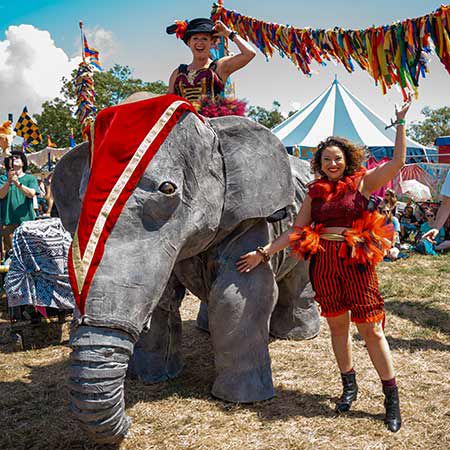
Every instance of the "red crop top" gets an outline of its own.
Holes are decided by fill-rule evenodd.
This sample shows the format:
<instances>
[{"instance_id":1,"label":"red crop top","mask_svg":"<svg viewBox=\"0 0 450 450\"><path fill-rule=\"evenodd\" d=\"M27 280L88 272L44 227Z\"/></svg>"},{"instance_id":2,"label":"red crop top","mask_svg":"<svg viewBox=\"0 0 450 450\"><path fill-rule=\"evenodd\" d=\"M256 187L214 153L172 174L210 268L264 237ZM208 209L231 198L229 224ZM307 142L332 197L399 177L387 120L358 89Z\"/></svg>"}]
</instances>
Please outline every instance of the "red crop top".
<instances>
[{"instance_id":1,"label":"red crop top","mask_svg":"<svg viewBox=\"0 0 450 450\"><path fill-rule=\"evenodd\" d=\"M363 212L367 209L369 202L358 189L361 179L364 174L364 169L351 176L345 177L345 179L335 182L324 179L316 180L310 184L308 192L312 200L311 207L311 214L312 222L316 224L322 224L326 227L352 227L353 222L362 216Z\"/></svg>"}]
</instances>

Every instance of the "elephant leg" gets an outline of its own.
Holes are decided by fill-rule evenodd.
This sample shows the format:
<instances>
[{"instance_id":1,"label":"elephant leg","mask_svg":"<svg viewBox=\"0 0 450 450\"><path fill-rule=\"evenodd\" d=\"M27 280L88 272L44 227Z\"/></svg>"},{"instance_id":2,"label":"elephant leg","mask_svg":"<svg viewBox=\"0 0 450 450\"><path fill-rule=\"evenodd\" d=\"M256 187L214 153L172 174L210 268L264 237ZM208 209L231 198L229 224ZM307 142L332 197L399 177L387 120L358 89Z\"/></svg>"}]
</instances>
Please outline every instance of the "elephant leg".
<instances>
[{"instance_id":1,"label":"elephant leg","mask_svg":"<svg viewBox=\"0 0 450 450\"><path fill-rule=\"evenodd\" d=\"M134 347L134 351L129 363L127 375L148 384L159 382L174 378L180 374L184 366L181 349L182 325L179 309L182 300L185 294L185 289L173 273L162 298L153 312L149 327L143 330L138 341Z\"/></svg>"},{"instance_id":2,"label":"elephant leg","mask_svg":"<svg viewBox=\"0 0 450 450\"><path fill-rule=\"evenodd\" d=\"M239 273L234 265L241 255L261 244L267 239L263 232L265 224L258 224L227 247L225 252L220 254L221 263L210 292L208 305L209 325L215 356L216 378L211 392L214 396L227 401L243 403L266 400L274 396L270 358L268 349L269 335L269 319L277 297L277 285L270 265L262 264L249 273Z\"/></svg>"},{"instance_id":3,"label":"elephant leg","mask_svg":"<svg viewBox=\"0 0 450 450\"><path fill-rule=\"evenodd\" d=\"M320 316L314 298L314 293L309 282L308 263L304 261L299 261L297 265L281 280L278 282L279 294L278 301L272 314L270 324L270 334L276 338L299 339L310 339L316 337L320 330Z\"/></svg>"},{"instance_id":4,"label":"elephant leg","mask_svg":"<svg viewBox=\"0 0 450 450\"><path fill-rule=\"evenodd\" d=\"M206 303L202 302L201 301L200 305L196 320L196 325L199 329L204 331L209 332L209 325L208 310L208 306Z\"/></svg>"}]
</instances>

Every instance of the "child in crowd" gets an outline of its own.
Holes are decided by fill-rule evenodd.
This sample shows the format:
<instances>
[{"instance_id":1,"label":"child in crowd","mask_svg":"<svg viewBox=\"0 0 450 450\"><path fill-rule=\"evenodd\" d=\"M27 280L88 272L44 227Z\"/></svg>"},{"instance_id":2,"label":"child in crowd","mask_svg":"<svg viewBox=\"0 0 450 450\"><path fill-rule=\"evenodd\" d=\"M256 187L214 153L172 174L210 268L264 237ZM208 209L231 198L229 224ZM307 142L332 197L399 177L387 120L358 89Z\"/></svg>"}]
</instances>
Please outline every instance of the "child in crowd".
<instances>
[{"instance_id":1,"label":"child in crowd","mask_svg":"<svg viewBox=\"0 0 450 450\"><path fill-rule=\"evenodd\" d=\"M400 218L400 223L401 229L400 236L402 240L407 240L413 234L414 236L413 241L418 228L418 220L414 214L414 210L412 205L408 204L405 208L403 215Z\"/></svg>"}]
</instances>

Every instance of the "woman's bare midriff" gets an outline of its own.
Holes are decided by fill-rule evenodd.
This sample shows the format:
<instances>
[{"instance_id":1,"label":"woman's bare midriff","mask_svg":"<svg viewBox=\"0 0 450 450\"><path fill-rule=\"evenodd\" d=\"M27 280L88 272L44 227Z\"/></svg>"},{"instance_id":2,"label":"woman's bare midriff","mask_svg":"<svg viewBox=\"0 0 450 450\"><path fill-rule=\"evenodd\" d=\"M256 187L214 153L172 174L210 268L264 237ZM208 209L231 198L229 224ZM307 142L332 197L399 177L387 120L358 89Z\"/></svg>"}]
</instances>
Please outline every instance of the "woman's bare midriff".
<instances>
[{"instance_id":1,"label":"woman's bare midriff","mask_svg":"<svg viewBox=\"0 0 450 450\"><path fill-rule=\"evenodd\" d=\"M352 228L346 227L324 227L326 228L322 228L320 231L321 234L327 233L328 234L344 234L345 231L350 229Z\"/></svg>"}]
</instances>

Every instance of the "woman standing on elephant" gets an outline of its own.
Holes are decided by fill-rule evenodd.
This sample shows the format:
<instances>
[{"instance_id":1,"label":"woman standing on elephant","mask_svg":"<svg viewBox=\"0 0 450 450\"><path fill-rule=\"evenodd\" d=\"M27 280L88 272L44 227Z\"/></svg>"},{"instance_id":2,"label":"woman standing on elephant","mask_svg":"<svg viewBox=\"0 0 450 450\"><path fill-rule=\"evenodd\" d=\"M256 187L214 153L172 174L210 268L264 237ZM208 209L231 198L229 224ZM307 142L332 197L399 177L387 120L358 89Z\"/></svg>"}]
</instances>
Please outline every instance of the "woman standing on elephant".
<instances>
[{"instance_id":1,"label":"woman standing on elephant","mask_svg":"<svg viewBox=\"0 0 450 450\"><path fill-rule=\"evenodd\" d=\"M312 170L322 176L308 185L307 195L293 227L274 241L243 256L237 264L240 272L248 272L264 261L269 261L271 255L290 245L294 255L311 259L310 277L322 314L327 320L330 329L333 349L342 378L343 392L336 406L337 413L348 411L357 396L358 389L353 365L350 332L350 321L355 322L359 331L365 342L372 362L380 377L384 391L386 413L384 421L390 431L395 432L401 428L401 420L398 393L391 353L383 331L384 303L379 290L375 264L383 259L384 250L389 247L393 232L392 227L386 226L384 218L376 212L367 212L368 200L371 194L392 180L405 163L406 151L405 117L410 105L410 98L396 114L397 131L393 159L385 164L369 170L363 169L364 149L340 137L330 137L319 144L312 162Z\"/></svg>"},{"instance_id":2,"label":"woman standing on elephant","mask_svg":"<svg viewBox=\"0 0 450 450\"><path fill-rule=\"evenodd\" d=\"M188 65L182 64L170 75L168 93L178 95L185 98L195 104L199 104L204 98L215 100L224 92L226 81L230 75L248 64L256 55L255 50L243 39L237 33L232 31L220 21L214 22L205 18L197 18L188 22L178 21L173 25L167 27L167 33L173 34L182 39L192 52L192 62ZM213 61L210 57L210 52L218 37L224 37L234 42L241 53L231 56L226 56Z\"/></svg>"}]
</instances>

